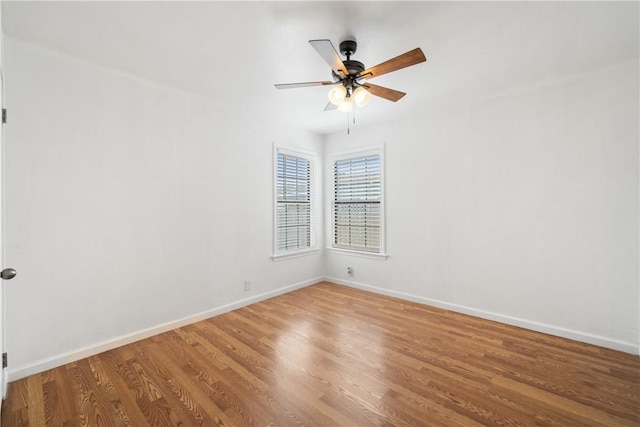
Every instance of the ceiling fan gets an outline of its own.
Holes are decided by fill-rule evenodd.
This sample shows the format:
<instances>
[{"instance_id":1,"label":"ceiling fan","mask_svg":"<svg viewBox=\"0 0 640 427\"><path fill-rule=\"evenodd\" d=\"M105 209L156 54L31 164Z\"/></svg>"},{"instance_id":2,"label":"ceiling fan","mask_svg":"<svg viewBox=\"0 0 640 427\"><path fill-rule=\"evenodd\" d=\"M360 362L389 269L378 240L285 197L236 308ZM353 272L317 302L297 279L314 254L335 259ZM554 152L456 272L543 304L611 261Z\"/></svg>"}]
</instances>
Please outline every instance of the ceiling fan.
<instances>
[{"instance_id":1,"label":"ceiling fan","mask_svg":"<svg viewBox=\"0 0 640 427\"><path fill-rule=\"evenodd\" d=\"M347 58L343 62L330 40L326 39L308 41L311 45L326 62L331 66L333 81L323 81L281 84L275 84L276 89L284 89L317 86L335 86L328 92L329 102L325 108L325 111L337 109L344 112L352 111L354 103L360 107L366 104L373 95L395 102L401 99L406 93L369 83L366 80L426 61L426 57L419 47L370 68L365 68L364 63L350 59L357 49L357 43L352 40L342 41L339 46L340 52Z\"/></svg>"}]
</instances>

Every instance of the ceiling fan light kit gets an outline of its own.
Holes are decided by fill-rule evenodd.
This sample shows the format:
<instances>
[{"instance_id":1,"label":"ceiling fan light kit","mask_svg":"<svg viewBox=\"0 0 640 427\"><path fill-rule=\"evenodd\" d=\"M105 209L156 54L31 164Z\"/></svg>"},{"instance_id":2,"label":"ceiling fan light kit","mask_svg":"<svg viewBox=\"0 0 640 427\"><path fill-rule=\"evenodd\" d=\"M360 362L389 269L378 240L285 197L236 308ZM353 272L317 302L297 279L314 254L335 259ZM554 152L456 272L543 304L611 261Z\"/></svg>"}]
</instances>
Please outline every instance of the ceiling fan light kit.
<instances>
[{"instance_id":1,"label":"ceiling fan light kit","mask_svg":"<svg viewBox=\"0 0 640 427\"><path fill-rule=\"evenodd\" d=\"M329 104L325 107L325 111L336 110L343 112L353 112L353 104L362 107L368 103L372 95L396 102L403 97L406 93L364 82L366 80L426 61L426 57L419 47L368 69L361 62L350 59L357 49L357 43L352 40L342 41L339 46L340 51L346 60L342 60L330 40L321 39L308 41L318 53L330 66L332 70L333 81L321 81L300 83L276 84L276 89L282 89L317 86L333 86L328 94Z\"/></svg>"}]
</instances>

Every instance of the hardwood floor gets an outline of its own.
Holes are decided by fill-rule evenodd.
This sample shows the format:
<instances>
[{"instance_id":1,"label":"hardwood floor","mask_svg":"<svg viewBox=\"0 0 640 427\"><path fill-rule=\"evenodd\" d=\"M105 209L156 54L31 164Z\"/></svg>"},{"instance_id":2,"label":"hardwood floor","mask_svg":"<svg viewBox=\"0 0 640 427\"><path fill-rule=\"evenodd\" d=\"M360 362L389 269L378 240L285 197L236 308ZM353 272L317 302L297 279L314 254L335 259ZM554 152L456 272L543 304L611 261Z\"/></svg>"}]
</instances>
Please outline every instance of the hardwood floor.
<instances>
[{"instance_id":1,"label":"hardwood floor","mask_svg":"<svg viewBox=\"0 0 640 427\"><path fill-rule=\"evenodd\" d=\"M362 426L373 425L414 426L531 425L552 426L640 426L640 359L635 356L333 284L321 283L11 383L2 411L2 426L243 426Z\"/></svg>"}]
</instances>

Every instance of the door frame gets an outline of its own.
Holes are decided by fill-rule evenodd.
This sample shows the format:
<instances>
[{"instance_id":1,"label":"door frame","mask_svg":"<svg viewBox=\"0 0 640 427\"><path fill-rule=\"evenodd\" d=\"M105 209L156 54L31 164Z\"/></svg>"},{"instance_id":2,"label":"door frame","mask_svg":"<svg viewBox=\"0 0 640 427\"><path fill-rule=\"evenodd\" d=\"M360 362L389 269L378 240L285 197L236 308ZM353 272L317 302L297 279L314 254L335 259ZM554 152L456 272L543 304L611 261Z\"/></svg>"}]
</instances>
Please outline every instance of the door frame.
<instances>
[{"instance_id":1,"label":"door frame","mask_svg":"<svg viewBox=\"0 0 640 427\"><path fill-rule=\"evenodd\" d=\"M4 268L5 255L5 219L4 210L5 206L3 170L4 160L4 120L0 125L0 269ZM4 280L0 280L0 354L5 354L6 320L6 312L4 304L5 298L5 291ZM0 0L0 106L4 110L4 41L2 23L2 3ZM8 385L7 374L7 367L0 367L0 385L2 389L0 392L2 400L6 397ZM1 412L1 404L0 406L0 414Z\"/></svg>"}]
</instances>

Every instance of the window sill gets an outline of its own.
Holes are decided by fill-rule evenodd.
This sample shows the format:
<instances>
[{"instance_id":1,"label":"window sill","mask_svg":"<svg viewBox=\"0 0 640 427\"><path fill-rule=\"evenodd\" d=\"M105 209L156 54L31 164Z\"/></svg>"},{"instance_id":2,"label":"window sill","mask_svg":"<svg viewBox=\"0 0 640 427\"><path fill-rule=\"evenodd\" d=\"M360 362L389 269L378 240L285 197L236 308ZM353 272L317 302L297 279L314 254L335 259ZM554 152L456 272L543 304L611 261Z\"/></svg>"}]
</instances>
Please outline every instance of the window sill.
<instances>
[{"instance_id":1,"label":"window sill","mask_svg":"<svg viewBox=\"0 0 640 427\"><path fill-rule=\"evenodd\" d=\"M295 258L311 255L320 251L317 247L312 249L309 249L298 251L288 253L284 253L271 256L271 259L275 262Z\"/></svg>"},{"instance_id":2,"label":"window sill","mask_svg":"<svg viewBox=\"0 0 640 427\"><path fill-rule=\"evenodd\" d=\"M374 253L359 251L337 248L329 247L331 248L327 248L327 252L332 253L344 255L353 256L371 259L383 260L383 261L387 259L389 255L385 254Z\"/></svg>"}]
</instances>

